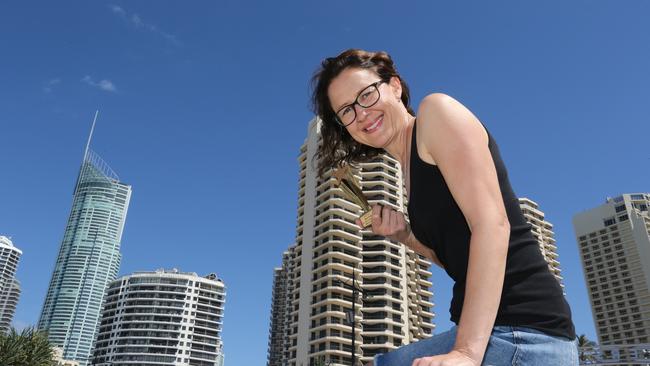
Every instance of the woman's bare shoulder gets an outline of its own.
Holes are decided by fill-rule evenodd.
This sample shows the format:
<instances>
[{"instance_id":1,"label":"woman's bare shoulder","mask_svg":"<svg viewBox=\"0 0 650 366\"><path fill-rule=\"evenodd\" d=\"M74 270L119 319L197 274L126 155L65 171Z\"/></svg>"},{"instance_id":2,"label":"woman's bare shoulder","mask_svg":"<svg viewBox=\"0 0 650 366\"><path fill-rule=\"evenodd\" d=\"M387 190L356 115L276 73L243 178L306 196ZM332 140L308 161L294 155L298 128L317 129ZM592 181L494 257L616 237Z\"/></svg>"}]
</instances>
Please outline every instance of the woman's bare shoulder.
<instances>
[{"instance_id":1,"label":"woman's bare shoulder","mask_svg":"<svg viewBox=\"0 0 650 366\"><path fill-rule=\"evenodd\" d=\"M487 142L487 133L480 122L469 109L452 97L443 93L435 93L425 96L419 106L417 116L417 132L419 151L426 155L430 155L433 160L437 160L435 150L438 150L437 145L450 143L452 141L469 143L481 140Z\"/></svg>"}]
</instances>

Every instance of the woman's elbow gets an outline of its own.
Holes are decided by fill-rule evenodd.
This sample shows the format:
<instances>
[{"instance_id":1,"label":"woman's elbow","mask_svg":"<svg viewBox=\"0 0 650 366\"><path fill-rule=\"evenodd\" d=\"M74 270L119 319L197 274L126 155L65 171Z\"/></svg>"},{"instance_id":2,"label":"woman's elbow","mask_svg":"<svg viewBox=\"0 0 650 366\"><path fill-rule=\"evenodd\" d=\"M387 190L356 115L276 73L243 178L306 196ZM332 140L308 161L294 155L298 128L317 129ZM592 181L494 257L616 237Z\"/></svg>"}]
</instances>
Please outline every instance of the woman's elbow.
<instances>
[{"instance_id":1,"label":"woman's elbow","mask_svg":"<svg viewBox=\"0 0 650 366\"><path fill-rule=\"evenodd\" d=\"M496 215L492 215L485 217L481 220L477 220L472 224L470 220L469 222L473 232L477 231L486 232L491 232L492 235L497 234L507 234L509 237L510 229L510 223L508 218L506 214L500 214Z\"/></svg>"},{"instance_id":2,"label":"woman's elbow","mask_svg":"<svg viewBox=\"0 0 650 366\"><path fill-rule=\"evenodd\" d=\"M508 217L505 215L500 215L496 221L494 225L495 226L495 230L497 230L499 236L503 236L505 239L506 245L509 241L509 240L511 229L510 223Z\"/></svg>"},{"instance_id":3,"label":"woman's elbow","mask_svg":"<svg viewBox=\"0 0 650 366\"><path fill-rule=\"evenodd\" d=\"M499 215L487 220L483 220L475 225L472 230L472 235L482 235L490 238L489 242L493 245L498 245L506 251L509 244L511 225L506 215Z\"/></svg>"},{"instance_id":4,"label":"woman's elbow","mask_svg":"<svg viewBox=\"0 0 650 366\"><path fill-rule=\"evenodd\" d=\"M497 222L497 227L507 234L509 236L511 228L510 223L508 217L504 214L505 215L500 215L500 216Z\"/></svg>"}]
</instances>

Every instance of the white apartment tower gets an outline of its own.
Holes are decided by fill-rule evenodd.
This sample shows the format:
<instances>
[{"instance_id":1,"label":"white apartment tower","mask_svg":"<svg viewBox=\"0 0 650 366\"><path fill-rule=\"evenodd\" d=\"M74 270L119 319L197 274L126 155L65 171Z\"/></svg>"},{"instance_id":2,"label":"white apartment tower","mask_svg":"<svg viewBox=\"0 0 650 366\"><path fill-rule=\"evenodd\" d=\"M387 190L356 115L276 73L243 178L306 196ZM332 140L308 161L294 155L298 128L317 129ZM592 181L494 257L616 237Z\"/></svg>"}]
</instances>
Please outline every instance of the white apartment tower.
<instances>
[{"instance_id":1,"label":"white apartment tower","mask_svg":"<svg viewBox=\"0 0 650 366\"><path fill-rule=\"evenodd\" d=\"M18 264L22 251L14 246L12 242L8 237L0 236L0 333L8 332L18 303L20 292L20 286L15 276Z\"/></svg>"},{"instance_id":2,"label":"white apartment tower","mask_svg":"<svg viewBox=\"0 0 650 366\"><path fill-rule=\"evenodd\" d=\"M598 342L602 345L625 345L649 343L650 327L650 294L649 290L650 278L650 217L648 211L650 204L650 193L637 193L635 194L624 194L615 198L608 198L604 204L576 215L573 220L574 229L582 259L582 263L598 337ZM620 356L625 360L625 355Z\"/></svg>"},{"instance_id":3,"label":"white apartment tower","mask_svg":"<svg viewBox=\"0 0 650 366\"><path fill-rule=\"evenodd\" d=\"M525 218L530 223L532 227L531 231L538 242L540 250L545 260L548 264L549 269L559 283L565 294L565 287L563 283L563 278L561 274L560 262L558 260L557 248L553 230L553 225L545 219L545 214L539 209L539 205L535 202L528 198L519 198L520 207Z\"/></svg>"},{"instance_id":4,"label":"white apartment tower","mask_svg":"<svg viewBox=\"0 0 650 366\"><path fill-rule=\"evenodd\" d=\"M269 345L269 366L301 366L313 365L320 361L330 365L352 365L353 332L351 311L354 305L354 355L357 364L370 362L375 355L430 336L434 328L433 319L430 262L403 245L372 234L371 230L360 230L354 221L360 215L360 208L344 198L330 174L321 180L311 162L319 142L320 122L315 118L310 124L308 136L299 153L300 174L296 241L283 256L282 270L286 271L286 285L275 285L275 289L285 288L274 292L271 334ZM370 162L361 164L355 173L367 198L372 202L404 210L406 195L398 162L388 155L381 155ZM355 300L351 286L354 282L360 290ZM284 311L284 319L273 326L273 320ZM275 296L282 296L287 299L282 310L278 309L282 304ZM282 281L282 277L276 272L276 281Z\"/></svg>"},{"instance_id":5,"label":"white apartment tower","mask_svg":"<svg viewBox=\"0 0 650 366\"><path fill-rule=\"evenodd\" d=\"M195 273L184 273L174 269L149 272L137 272L131 275L124 276L110 283L106 293L106 299L94 352L93 365L103 366L150 365L170 365L223 366L223 354L221 336L225 298L225 285L214 273L201 278Z\"/></svg>"},{"instance_id":6,"label":"white apartment tower","mask_svg":"<svg viewBox=\"0 0 650 366\"><path fill-rule=\"evenodd\" d=\"M272 298L271 319L269 330L269 335L267 359L267 365L281 366L283 358L284 350L283 346L288 337L285 331L287 322L288 303L288 271L291 253L290 251L285 251L283 254L282 266L274 269L274 274Z\"/></svg>"}]
</instances>

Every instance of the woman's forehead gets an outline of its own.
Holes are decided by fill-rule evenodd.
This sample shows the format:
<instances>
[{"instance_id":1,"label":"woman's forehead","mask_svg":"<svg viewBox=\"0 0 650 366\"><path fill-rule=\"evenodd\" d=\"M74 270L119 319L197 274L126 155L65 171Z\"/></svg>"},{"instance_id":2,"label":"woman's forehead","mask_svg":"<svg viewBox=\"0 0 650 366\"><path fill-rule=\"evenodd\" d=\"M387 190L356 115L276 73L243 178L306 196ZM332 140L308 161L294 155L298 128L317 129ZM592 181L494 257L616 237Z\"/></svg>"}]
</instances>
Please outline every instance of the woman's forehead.
<instances>
[{"instance_id":1,"label":"woman's forehead","mask_svg":"<svg viewBox=\"0 0 650 366\"><path fill-rule=\"evenodd\" d=\"M379 76L372 70L356 68L347 68L341 72L338 76L333 79L328 88L328 95L333 108L335 110L339 107L351 103L353 103L358 94L362 89L379 80Z\"/></svg>"}]
</instances>

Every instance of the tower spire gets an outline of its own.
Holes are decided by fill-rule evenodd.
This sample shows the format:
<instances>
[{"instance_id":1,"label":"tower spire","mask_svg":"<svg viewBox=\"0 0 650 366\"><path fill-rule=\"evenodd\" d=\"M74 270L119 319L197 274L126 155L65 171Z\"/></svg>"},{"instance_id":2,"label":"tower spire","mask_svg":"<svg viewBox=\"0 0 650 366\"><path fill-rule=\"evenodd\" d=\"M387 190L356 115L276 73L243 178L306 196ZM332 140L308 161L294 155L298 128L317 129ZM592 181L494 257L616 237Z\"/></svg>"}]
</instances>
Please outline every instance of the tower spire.
<instances>
[{"instance_id":1,"label":"tower spire","mask_svg":"<svg viewBox=\"0 0 650 366\"><path fill-rule=\"evenodd\" d=\"M99 111L97 110L96 110L91 128L87 142L84 153L84 156L83 161L85 161L87 157L88 152L92 137L94 130L95 125L98 115Z\"/></svg>"},{"instance_id":2,"label":"tower spire","mask_svg":"<svg viewBox=\"0 0 650 366\"><path fill-rule=\"evenodd\" d=\"M98 115L99 110L96 110L91 128L90 132L84 152L84 154L80 167L79 173L74 188L73 195L75 194L79 186L80 181L84 170L84 167L87 161L88 157L89 148L94 130L95 125Z\"/></svg>"}]
</instances>

